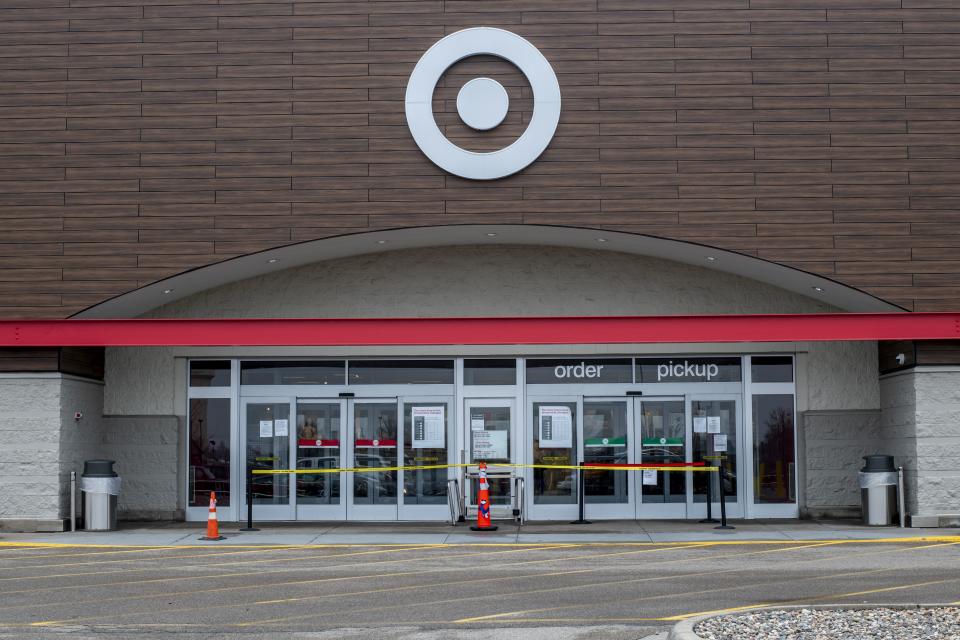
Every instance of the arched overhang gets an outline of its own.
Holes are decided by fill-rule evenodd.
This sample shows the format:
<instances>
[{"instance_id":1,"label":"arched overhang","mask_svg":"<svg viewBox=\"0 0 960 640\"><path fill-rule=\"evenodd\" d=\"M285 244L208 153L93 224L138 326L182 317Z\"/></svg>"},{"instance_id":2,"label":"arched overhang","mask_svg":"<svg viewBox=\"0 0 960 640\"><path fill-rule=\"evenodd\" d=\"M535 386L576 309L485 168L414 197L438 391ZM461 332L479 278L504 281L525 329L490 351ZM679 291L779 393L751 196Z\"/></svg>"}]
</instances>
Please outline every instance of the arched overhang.
<instances>
[{"instance_id":1,"label":"arched overhang","mask_svg":"<svg viewBox=\"0 0 960 640\"><path fill-rule=\"evenodd\" d=\"M352 256L404 249L465 245L537 245L613 251L669 260L737 275L788 290L850 312L895 312L903 309L857 289L823 277L755 257L694 243L642 235L585 228L536 225L449 225L385 230L344 235L299 243L239 257L188 271L123 294L84 310L72 317L88 319L137 317L157 307L219 286L294 267Z\"/></svg>"}]
</instances>

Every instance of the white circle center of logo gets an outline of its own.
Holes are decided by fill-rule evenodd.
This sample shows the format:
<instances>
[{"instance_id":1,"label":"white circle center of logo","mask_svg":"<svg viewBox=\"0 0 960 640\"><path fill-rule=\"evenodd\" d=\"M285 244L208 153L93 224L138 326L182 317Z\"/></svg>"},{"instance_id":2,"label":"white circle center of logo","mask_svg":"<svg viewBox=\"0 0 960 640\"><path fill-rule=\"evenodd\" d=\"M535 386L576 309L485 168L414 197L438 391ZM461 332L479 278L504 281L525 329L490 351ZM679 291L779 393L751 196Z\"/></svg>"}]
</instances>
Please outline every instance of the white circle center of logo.
<instances>
[{"instance_id":1,"label":"white circle center of logo","mask_svg":"<svg viewBox=\"0 0 960 640\"><path fill-rule=\"evenodd\" d=\"M438 41L421 57L410 76L406 90L405 109L408 126L417 145L432 162L452 174L471 179L490 180L508 176L521 170L537 159L550 143L559 121L560 111L560 90L556 75L549 63L536 47L520 36L502 29L480 27L458 31ZM433 95L438 82L448 68L460 60L477 55L492 55L510 62L520 69L530 84L534 102L533 112L526 130L513 143L502 149L485 153L468 151L451 142L439 128L433 114ZM504 121L510 101L502 84L488 78L478 78L464 84L457 98L457 113L468 126L483 131L493 129Z\"/></svg>"},{"instance_id":2,"label":"white circle center of logo","mask_svg":"<svg viewBox=\"0 0 960 640\"><path fill-rule=\"evenodd\" d=\"M506 117L509 106L509 98L505 88L495 80L483 77L468 81L459 91L456 102L458 113L464 123L476 130L484 131L492 129L500 125Z\"/></svg>"}]
</instances>

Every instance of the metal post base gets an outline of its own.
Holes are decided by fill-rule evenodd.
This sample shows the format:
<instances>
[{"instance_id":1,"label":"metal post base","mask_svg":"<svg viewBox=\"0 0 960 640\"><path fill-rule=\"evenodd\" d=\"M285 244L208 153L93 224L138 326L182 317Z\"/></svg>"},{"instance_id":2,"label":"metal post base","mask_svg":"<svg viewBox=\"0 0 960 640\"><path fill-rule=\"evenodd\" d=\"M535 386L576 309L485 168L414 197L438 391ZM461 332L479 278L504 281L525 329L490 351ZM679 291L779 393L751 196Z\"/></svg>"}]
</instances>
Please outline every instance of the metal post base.
<instances>
[{"instance_id":1,"label":"metal post base","mask_svg":"<svg viewBox=\"0 0 960 640\"><path fill-rule=\"evenodd\" d=\"M487 527L483 527L475 525L470 526L470 531L496 531L498 528L498 526L492 525Z\"/></svg>"},{"instance_id":2,"label":"metal post base","mask_svg":"<svg viewBox=\"0 0 960 640\"><path fill-rule=\"evenodd\" d=\"M732 530L736 528L736 527L729 525L722 525L714 527L714 529L721 530Z\"/></svg>"},{"instance_id":3,"label":"metal post base","mask_svg":"<svg viewBox=\"0 0 960 640\"><path fill-rule=\"evenodd\" d=\"M251 527L242 527L244 528L239 528L239 531L244 532L251 532L260 531L260 529L259 528Z\"/></svg>"},{"instance_id":4,"label":"metal post base","mask_svg":"<svg viewBox=\"0 0 960 640\"><path fill-rule=\"evenodd\" d=\"M707 518L698 521L699 523L712 524L716 524L720 522L720 521L713 518Z\"/></svg>"},{"instance_id":5,"label":"metal post base","mask_svg":"<svg viewBox=\"0 0 960 640\"><path fill-rule=\"evenodd\" d=\"M570 524L592 524L592 521L590 521L583 519L577 519L579 520L571 521Z\"/></svg>"}]
</instances>

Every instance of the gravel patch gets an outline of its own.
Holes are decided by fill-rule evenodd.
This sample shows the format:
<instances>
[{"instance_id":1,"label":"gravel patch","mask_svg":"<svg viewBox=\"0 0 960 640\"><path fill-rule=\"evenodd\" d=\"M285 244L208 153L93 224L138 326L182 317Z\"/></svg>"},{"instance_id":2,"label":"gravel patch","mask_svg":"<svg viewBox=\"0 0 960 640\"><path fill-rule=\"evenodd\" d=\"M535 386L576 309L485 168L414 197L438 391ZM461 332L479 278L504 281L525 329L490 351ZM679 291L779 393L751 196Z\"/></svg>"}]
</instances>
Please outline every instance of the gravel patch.
<instances>
[{"instance_id":1,"label":"gravel patch","mask_svg":"<svg viewBox=\"0 0 960 640\"><path fill-rule=\"evenodd\" d=\"M851 610L836 609L828 610L801 609L791 610L762 610L754 612L710 618L695 625L695 632L705 640L935 640L960 640L960 607L898 609L878 608Z\"/></svg>"}]
</instances>

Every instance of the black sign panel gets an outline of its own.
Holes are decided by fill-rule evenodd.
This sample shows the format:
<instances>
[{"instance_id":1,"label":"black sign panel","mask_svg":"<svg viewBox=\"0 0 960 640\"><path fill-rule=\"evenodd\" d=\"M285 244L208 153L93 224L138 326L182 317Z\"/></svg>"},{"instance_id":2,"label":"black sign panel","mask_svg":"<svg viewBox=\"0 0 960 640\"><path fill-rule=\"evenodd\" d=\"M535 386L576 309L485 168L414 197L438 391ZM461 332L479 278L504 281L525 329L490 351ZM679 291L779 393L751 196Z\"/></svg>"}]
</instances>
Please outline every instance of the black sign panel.
<instances>
[{"instance_id":1,"label":"black sign panel","mask_svg":"<svg viewBox=\"0 0 960 640\"><path fill-rule=\"evenodd\" d=\"M547 359L527 360L526 375L526 384L559 384L582 383L632 383L631 359L627 358L611 359L591 359Z\"/></svg>"},{"instance_id":2,"label":"black sign panel","mask_svg":"<svg viewBox=\"0 0 960 640\"><path fill-rule=\"evenodd\" d=\"M737 357L715 358L695 358L674 357L670 358L637 358L636 363L637 383L678 382L741 382L741 359Z\"/></svg>"}]
</instances>

